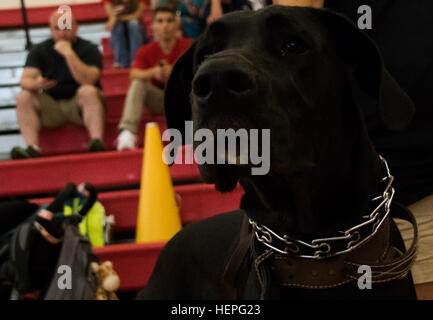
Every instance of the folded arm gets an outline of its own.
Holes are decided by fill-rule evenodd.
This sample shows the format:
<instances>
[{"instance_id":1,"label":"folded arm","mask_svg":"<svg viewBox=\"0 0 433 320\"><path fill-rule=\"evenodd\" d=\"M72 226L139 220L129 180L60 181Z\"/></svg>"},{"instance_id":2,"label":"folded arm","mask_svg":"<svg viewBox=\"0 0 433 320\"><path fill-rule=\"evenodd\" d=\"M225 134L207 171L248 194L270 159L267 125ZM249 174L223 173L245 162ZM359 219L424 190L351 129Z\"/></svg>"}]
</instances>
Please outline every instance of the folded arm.
<instances>
[{"instance_id":1,"label":"folded arm","mask_svg":"<svg viewBox=\"0 0 433 320\"><path fill-rule=\"evenodd\" d=\"M93 85L99 80L101 72L99 68L95 66L91 66L84 63L78 56L72 48L70 43L66 41L59 41L55 43L54 49L62 55L65 59L71 73L74 79L81 85L90 84L88 85Z\"/></svg>"},{"instance_id":2,"label":"folded arm","mask_svg":"<svg viewBox=\"0 0 433 320\"><path fill-rule=\"evenodd\" d=\"M32 91L48 90L56 85L56 81L51 79L44 78L41 74L40 70L34 67L25 67L22 74L20 81L20 85L22 89Z\"/></svg>"},{"instance_id":3,"label":"folded arm","mask_svg":"<svg viewBox=\"0 0 433 320\"><path fill-rule=\"evenodd\" d=\"M145 7L144 3L140 2L139 3L136 11L130 14L122 15L119 17L119 21L140 20L142 15L145 8Z\"/></svg>"},{"instance_id":4,"label":"folded arm","mask_svg":"<svg viewBox=\"0 0 433 320\"><path fill-rule=\"evenodd\" d=\"M83 85L88 84L93 85L99 80L101 72L99 68L95 66L91 66L87 65L72 51L72 53L68 54L65 58L68 65L70 71L73 77L79 84Z\"/></svg>"}]
</instances>

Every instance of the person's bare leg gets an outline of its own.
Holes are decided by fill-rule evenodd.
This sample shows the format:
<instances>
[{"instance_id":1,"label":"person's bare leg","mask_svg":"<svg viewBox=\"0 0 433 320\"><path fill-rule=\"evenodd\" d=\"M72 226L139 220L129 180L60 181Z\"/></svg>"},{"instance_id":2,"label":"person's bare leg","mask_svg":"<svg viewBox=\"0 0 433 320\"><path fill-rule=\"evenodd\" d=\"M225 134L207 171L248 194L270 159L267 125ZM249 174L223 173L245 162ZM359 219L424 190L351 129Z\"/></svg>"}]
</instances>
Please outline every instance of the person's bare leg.
<instances>
[{"instance_id":1,"label":"person's bare leg","mask_svg":"<svg viewBox=\"0 0 433 320\"><path fill-rule=\"evenodd\" d=\"M39 139L40 123L39 112L40 108L36 93L27 90L23 90L16 96L16 106L17 118L21 133L24 139L25 143L29 146L34 146L39 147Z\"/></svg>"},{"instance_id":2,"label":"person's bare leg","mask_svg":"<svg viewBox=\"0 0 433 320\"><path fill-rule=\"evenodd\" d=\"M100 98L98 88L94 86L90 85L84 85L79 88L77 92L79 105L82 111L83 119L84 124L88 131L91 139L98 139L103 140L104 128L104 112L102 102Z\"/></svg>"}]
</instances>

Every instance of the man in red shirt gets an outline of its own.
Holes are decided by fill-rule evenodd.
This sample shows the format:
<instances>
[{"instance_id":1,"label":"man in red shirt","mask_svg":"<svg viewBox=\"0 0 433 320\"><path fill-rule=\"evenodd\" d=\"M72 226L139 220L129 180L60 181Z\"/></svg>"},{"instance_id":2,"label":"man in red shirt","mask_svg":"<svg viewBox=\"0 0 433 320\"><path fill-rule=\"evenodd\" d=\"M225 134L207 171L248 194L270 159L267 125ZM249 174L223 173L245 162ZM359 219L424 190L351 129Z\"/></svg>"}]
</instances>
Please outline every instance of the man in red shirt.
<instances>
[{"instance_id":1,"label":"man in red shirt","mask_svg":"<svg viewBox=\"0 0 433 320\"><path fill-rule=\"evenodd\" d=\"M144 104L151 114L156 115L163 113L164 86L169 77L173 66L177 59L189 48L192 43L192 39L180 38L176 37L178 26L175 19L176 17L175 10L167 6L161 6L154 9L152 28L154 33L155 41L143 46L137 51L136 56L131 69L130 76L131 83L126 98L122 117L118 127L120 132L117 141L117 150L123 150L136 148L137 134L139 122L141 118L141 110Z\"/></svg>"}]
</instances>

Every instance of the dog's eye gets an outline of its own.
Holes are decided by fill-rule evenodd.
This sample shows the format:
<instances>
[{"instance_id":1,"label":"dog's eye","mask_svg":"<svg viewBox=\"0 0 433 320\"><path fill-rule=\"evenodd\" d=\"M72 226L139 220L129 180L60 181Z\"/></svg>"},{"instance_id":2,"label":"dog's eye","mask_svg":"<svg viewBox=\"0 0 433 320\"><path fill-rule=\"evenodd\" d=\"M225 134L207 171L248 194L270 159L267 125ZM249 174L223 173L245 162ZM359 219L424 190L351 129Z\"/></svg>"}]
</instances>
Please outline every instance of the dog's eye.
<instances>
[{"instance_id":1,"label":"dog's eye","mask_svg":"<svg viewBox=\"0 0 433 320\"><path fill-rule=\"evenodd\" d=\"M287 40L286 41L281 48L281 55L284 56L296 54L301 54L307 51L307 48L305 44L302 40L296 38L292 38Z\"/></svg>"}]
</instances>

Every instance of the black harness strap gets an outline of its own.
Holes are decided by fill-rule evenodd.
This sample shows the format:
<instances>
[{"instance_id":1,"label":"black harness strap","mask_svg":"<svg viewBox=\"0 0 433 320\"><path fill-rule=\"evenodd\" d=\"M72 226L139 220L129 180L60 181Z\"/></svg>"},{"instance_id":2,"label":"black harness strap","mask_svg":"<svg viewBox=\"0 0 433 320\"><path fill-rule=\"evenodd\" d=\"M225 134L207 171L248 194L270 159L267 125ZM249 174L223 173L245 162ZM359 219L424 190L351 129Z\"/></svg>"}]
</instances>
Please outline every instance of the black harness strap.
<instances>
[{"instance_id":1,"label":"black harness strap","mask_svg":"<svg viewBox=\"0 0 433 320\"><path fill-rule=\"evenodd\" d=\"M223 296L228 299L238 299L243 296L243 292L247 280L249 268L251 264L248 258L251 257L251 247L254 240L253 235L250 231L247 213L244 213L244 217L242 221L240 232L240 236L238 244L226 265L223 275Z\"/></svg>"}]
</instances>

